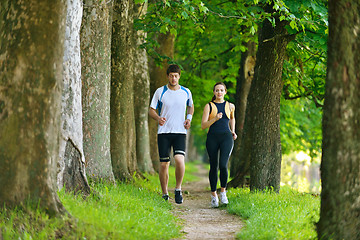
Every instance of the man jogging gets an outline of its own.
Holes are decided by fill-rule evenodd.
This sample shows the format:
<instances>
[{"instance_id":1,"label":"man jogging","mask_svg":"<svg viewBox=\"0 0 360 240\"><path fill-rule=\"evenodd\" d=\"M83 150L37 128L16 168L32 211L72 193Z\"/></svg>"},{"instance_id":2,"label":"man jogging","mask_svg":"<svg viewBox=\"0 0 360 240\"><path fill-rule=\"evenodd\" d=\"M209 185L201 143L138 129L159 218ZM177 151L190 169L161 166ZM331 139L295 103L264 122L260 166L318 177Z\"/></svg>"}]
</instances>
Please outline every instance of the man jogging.
<instances>
[{"instance_id":1,"label":"man jogging","mask_svg":"<svg viewBox=\"0 0 360 240\"><path fill-rule=\"evenodd\" d=\"M158 148L160 159L160 163L159 176L164 200L169 200L168 189L168 183L169 175L168 171L170 163L170 152L172 146L173 148L175 163L176 186L175 189L175 202L179 204L183 202L181 187L185 171L185 156L186 134L191 125L191 121L194 110L192 96L190 90L184 87L179 85L179 81L181 73L180 67L176 65L170 65L167 70L168 84L157 89L154 94L150 105L149 114L154 120L158 121ZM187 112L186 120L185 117L185 113Z\"/></svg>"}]
</instances>

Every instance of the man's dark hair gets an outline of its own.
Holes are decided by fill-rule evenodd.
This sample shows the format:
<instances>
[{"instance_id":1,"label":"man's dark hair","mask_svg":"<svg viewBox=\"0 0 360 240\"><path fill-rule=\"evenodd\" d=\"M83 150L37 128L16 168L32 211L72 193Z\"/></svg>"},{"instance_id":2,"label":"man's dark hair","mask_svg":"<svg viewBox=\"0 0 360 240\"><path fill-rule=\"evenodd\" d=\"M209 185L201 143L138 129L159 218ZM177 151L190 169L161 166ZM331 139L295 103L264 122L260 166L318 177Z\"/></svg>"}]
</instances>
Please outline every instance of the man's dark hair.
<instances>
[{"instance_id":1,"label":"man's dark hair","mask_svg":"<svg viewBox=\"0 0 360 240\"><path fill-rule=\"evenodd\" d=\"M171 73L179 73L179 75L181 74L181 70L179 66L175 64L171 64L171 66L170 64L167 70L167 75L169 75Z\"/></svg>"}]
</instances>

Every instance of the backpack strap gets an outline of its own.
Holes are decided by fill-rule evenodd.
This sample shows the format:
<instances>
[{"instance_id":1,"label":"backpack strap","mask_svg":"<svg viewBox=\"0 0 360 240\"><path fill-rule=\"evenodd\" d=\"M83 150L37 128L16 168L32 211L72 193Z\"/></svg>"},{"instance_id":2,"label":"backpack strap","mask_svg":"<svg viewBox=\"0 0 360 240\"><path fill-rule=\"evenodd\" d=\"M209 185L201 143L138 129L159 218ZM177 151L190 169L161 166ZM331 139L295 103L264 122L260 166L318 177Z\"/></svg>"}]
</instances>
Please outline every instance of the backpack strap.
<instances>
[{"instance_id":1,"label":"backpack strap","mask_svg":"<svg viewBox=\"0 0 360 240\"><path fill-rule=\"evenodd\" d=\"M212 102L209 102L210 109L209 116L208 120L210 120L216 116L218 112L216 105ZM227 100L225 103L225 113L229 120L234 118L234 110L231 110L230 108L230 104Z\"/></svg>"},{"instance_id":2,"label":"backpack strap","mask_svg":"<svg viewBox=\"0 0 360 240\"><path fill-rule=\"evenodd\" d=\"M225 113L228 118L229 120L230 118L231 113L230 108L230 104L227 100L225 103Z\"/></svg>"},{"instance_id":3,"label":"backpack strap","mask_svg":"<svg viewBox=\"0 0 360 240\"><path fill-rule=\"evenodd\" d=\"M209 102L210 109L209 116L208 120L210 120L214 118L214 116L215 118L218 112L216 105L212 102Z\"/></svg>"},{"instance_id":4,"label":"backpack strap","mask_svg":"<svg viewBox=\"0 0 360 240\"><path fill-rule=\"evenodd\" d=\"M181 86L180 87L181 89L187 93L187 103L186 101L187 106L191 106L188 104L190 103L189 92L188 91L185 87Z\"/></svg>"},{"instance_id":5,"label":"backpack strap","mask_svg":"<svg viewBox=\"0 0 360 240\"><path fill-rule=\"evenodd\" d=\"M162 105L163 105L162 101L161 101L164 94L168 89L167 85L164 85L163 88L163 90L161 94L160 99L159 99L157 104L157 108L159 112L159 116L161 113Z\"/></svg>"}]
</instances>

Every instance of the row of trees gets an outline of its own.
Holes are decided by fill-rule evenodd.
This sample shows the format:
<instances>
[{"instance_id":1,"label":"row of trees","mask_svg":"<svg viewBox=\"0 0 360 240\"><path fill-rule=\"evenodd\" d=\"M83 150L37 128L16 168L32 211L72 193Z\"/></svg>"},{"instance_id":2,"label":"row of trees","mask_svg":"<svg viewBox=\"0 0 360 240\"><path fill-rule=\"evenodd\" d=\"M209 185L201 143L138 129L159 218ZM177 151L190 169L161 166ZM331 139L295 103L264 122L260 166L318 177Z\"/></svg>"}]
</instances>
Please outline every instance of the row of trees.
<instances>
[{"instance_id":1,"label":"row of trees","mask_svg":"<svg viewBox=\"0 0 360 240\"><path fill-rule=\"evenodd\" d=\"M1 3L1 95L0 179L1 185L0 201L8 206L17 206L28 199L35 204L39 203L52 214L65 212L55 192L64 186L71 190L89 193L88 176L95 181L101 179L107 181L130 179L135 172L153 172L149 149L149 141L147 115L149 96L149 76L146 52L138 47L140 39L144 33L133 31L133 19L146 12L146 8L135 4L131 1L120 1L114 2L69 0L56 3L49 1L33 1L6 1Z\"/></svg>"},{"instance_id":2,"label":"row of trees","mask_svg":"<svg viewBox=\"0 0 360 240\"><path fill-rule=\"evenodd\" d=\"M193 92L199 113L207 99L204 89L211 88L213 81L204 81L210 73L213 79L223 79L234 86L235 91L229 94L237 106L237 131L240 137L235 147L231 166L234 179L230 186L244 185L245 177L250 174L250 186L252 190L270 188L279 191L281 155L280 98L309 97L316 105L321 105L321 68L316 67L323 59L321 48L312 41L323 37L327 21L323 21L326 1L291 2L279 1L210 1L117 1L63 0L56 3L49 1L32 1L18 1L1 2L0 49L1 74L0 89L0 203L10 206L18 206L28 199L41 205L53 214L65 212L56 194L57 189L65 185L71 189L89 192L87 177L109 181L130 179L135 172L153 172L158 163L156 148L156 122L148 122L147 112L151 93L166 82L164 66L175 57L185 69L194 69L181 79ZM359 92L358 76L359 57L355 54L359 47L359 3L344 1L329 1L329 56L323 126L324 137L322 163L323 189L319 236L333 235L337 238L359 238L359 152L358 142ZM291 63L291 59L303 74L297 75L283 67L285 62ZM300 45L305 52L316 52L304 61L295 54ZM190 141L196 141L197 125L194 119ZM222 36L222 41L213 43L214 36ZM312 68L308 67L312 61L317 63Z\"/></svg>"}]
</instances>

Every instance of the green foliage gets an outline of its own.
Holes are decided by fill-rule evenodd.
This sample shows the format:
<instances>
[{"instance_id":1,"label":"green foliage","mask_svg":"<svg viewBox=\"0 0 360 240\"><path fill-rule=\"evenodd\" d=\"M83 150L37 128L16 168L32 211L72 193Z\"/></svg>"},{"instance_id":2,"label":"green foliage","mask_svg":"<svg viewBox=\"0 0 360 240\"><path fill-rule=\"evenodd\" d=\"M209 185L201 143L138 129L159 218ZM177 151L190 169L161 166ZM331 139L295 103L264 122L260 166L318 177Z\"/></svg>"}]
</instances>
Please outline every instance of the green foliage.
<instances>
[{"instance_id":1,"label":"green foliage","mask_svg":"<svg viewBox=\"0 0 360 240\"><path fill-rule=\"evenodd\" d=\"M327 38L328 30L326 2L324 1L301 1L299 2L289 1L288 5L290 10L296 19L301 25L303 31L297 33L295 41L289 43L287 50L287 59L284 63L284 70L283 74L284 82L284 94L287 99L292 99L300 97L306 97L314 101L317 107L322 106L324 95L324 85L326 76Z\"/></svg>"},{"instance_id":2,"label":"green foliage","mask_svg":"<svg viewBox=\"0 0 360 240\"><path fill-rule=\"evenodd\" d=\"M321 133L320 124L321 112L324 96L324 86L326 74L326 61L328 25L327 18L327 0L302 0L298 1L286 0L258 0L224 1L219 0L205 1L158 1L154 3L149 3L149 11L145 18L136 21L136 27L149 33L144 45L150 55L160 63L163 59L180 64L184 70L182 74L181 83L192 90L195 106L195 114L193 119L191 131L195 138L195 144L200 152L204 151L206 131L200 129L203 108L213 95L212 90L213 85L219 81L225 82L228 88L228 100L234 103L236 84L240 67L241 53L247 50L246 43L250 41L257 43L257 32L266 18L274 26L280 21L286 21L288 34L296 36L295 40L289 43L287 49L287 56L283 66L283 81L284 85L282 105L281 129L284 153L302 150L306 151L314 158L320 151ZM170 32L176 35L175 52L175 58L171 59L156 52L157 44L153 37L160 32ZM273 12L268 14L269 10L265 11L266 4L271 4ZM298 116L292 108L300 110L302 114ZM283 101L304 98L298 102Z\"/></svg>"},{"instance_id":3,"label":"green foliage","mask_svg":"<svg viewBox=\"0 0 360 240\"><path fill-rule=\"evenodd\" d=\"M281 185L285 185L290 187L300 192L319 194L321 191L321 185L319 167L320 169L320 155L317 159L312 158L304 152L293 152L287 155L282 155L281 172Z\"/></svg>"},{"instance_id":4,"label":"green foliage","mask_svg":"<svg viewBox=\"0 0 360 240\"><path fill-rule=\"evenodd\" d=\"M202 1L196 0L189 1L185 0L180 1L156 1L148 5L148 13L143 17L135 20L134 25L135 29L147 32L148 34L142 46L146 49L149 55L159 64L165 59L171 60L166 56L160 55L156 50L158 43L154 40L156 35L160 33L170 33L176 36L178 33L179 26L183 23L187 23L192 24L194 31L202 32L203 28L202 24L203 20L203 16L207 13L207 9L204 5Z\"/></svg>"},{"instance_id":5,"label":"green foliage","mask_svg":"<svg viewBox=\"0 0 360 240\"><path fill-rule=\"evenodd\" d=\"M317 158L321 152L322 133L321 130L322 106L325 92L327 39L327 15L326 2L322 1L288 1L287 5L296 20L304 31L297 32L296 39L288 44L287 51L287 58L284 62L283 75L284 88L281 103L281 119L280 123L282 144L282 151L286 154L297 151L304 151L313 159ZM294 31L289 29L289 33Z\"/></svg>"},{"instance_id":6,"label":"green foliage","mask_svg":"<svg viewBox=\"0 0 360 240\"><path fill-rule=\"evenodd\" d=\"M320 198L309 194L302 194L288 188L282 188L279 194L269 191L251 193L249 189L232 189L228 192L229 204L227 208L230 213L236 214L245 219L246 227L236 236L240 239L305 239L316 239L315 223L319 220Z\"/></svg>"},{"instance_id":7,"label":"green foliage","mask_svg":"<svg viewBox=\"0 0 360 240\"><path fill-rule=\"evenodd\" d=\"M321 154L322 135L321 127L322 109L320 108L316 108L313 102L305 98L301 98L290 101L282 98L281 101L280 122L280 126L282 146L282 150L283 154L289 154L296 151L305 151L313 160Z\"/></svg>"}]
</instances>

